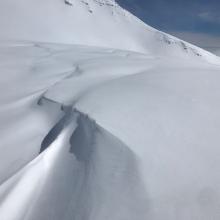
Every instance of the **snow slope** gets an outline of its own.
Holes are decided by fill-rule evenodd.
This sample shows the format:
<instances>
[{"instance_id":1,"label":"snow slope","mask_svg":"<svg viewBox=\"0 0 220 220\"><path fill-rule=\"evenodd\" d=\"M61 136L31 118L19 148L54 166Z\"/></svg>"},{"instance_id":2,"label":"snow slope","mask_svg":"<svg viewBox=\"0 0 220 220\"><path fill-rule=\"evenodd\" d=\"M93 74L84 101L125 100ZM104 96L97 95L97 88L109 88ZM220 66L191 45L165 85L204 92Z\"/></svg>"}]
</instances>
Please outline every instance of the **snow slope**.
<instances>
[{"instance_id":1,"label":"snow slope","mask_svg":"<svg viewBox=\"0 0 220 220\"><path fill-rule=\"evenodd\" d=\"M162 57L145 55L128 51L105 49L83 46L14 42L0 47L2 77L0 98L1 102L1 140L0 147L1 151L0 170L1 183L0 188L0 219L7 220L59 220L82 219L100 220L107 219L122 220L145 219L158 220L195 219L204 220L209 219L218 220L220 200L219 153L219 139L220 119L219 115L220 107L218 100L220 95L219 82L220 66L207 63L197 59Z\"/></svg>"},{"instance_id":2,"label":"snow slope","mask_svg":"<svg viewBox=\"0 0 220 220\"><path fill-rule=\"evenodd\" d=\"M22 0L18 1L10 0L0 2L0 27L2 31L0 33L0 39L9 39L24 40L49 42L79 44L109 47L146 53L151 54L167 54L182 57L197 57L213 62L217 62L217 58L212 54L190 44L169 35L161 32L147 25L122 8L113 0L73 0L72 4L65 4L65 0Z\"/></svg>"},{"instance_id":3,"label":"snow slope","mask_svg":"<svg viewBox=\"0 0 220 220\"><path fill-rule=\"evenodd\" d=\"M219 79L220 63L217 56L157 30L145 24L123 9L112 0L16 0L0 1L0 90L0 153L0 220L9 220L141 220L145 219L156 220L219 220L220 193L219 156L220 105L218 101L220 97ZM56 44L51 42L58 42L64 44Z\"/></svg>"}]
</instances>

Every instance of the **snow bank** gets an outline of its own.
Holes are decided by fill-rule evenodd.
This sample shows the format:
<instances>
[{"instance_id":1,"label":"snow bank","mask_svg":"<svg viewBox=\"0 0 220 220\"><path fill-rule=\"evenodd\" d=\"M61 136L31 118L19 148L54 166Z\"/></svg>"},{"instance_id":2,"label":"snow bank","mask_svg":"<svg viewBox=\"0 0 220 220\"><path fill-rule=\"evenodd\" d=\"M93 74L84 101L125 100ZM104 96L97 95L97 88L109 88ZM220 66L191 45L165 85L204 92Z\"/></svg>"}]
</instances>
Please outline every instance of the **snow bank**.
<instances>
[{"instance_id":1,"label":"snow bank","mask_svg":"<svg viewBox=\"0 0 220 220\"><path fill-rule=\"evenodd\" d=\"M95 123L95 122L79 112L74 111L68 115L61 131L58 135L54 137L54 140L43 153L0 187L0 198L3 202L0 207L0 215L1 219L16 220L54 219L95 219L99 220L106 219L142 219L147 217L147 201L144 195L145 189L140 179L136 157L131 150L120 141ZM117 213L112 211L117 209ZM18 201L21 196L22 200Z\"/></svg>"}]
</instances>

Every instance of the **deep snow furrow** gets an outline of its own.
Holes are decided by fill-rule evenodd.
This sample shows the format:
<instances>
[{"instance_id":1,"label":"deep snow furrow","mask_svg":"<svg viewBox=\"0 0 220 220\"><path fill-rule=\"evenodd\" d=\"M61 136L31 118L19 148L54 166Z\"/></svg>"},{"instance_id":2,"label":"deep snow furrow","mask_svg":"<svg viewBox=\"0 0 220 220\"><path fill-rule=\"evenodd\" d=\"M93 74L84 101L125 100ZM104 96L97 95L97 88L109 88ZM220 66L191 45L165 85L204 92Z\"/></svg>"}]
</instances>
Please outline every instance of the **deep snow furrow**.
<instances>
[{"instance_id":1,"label":"deep snow furrow","mask_svg":"<svg viewBox=\"0 0 220 220\"><path fill-rule=\"evenodd\" d=\"M136 155L122 142L99 125L87 115L80 112L75 109L74 112L78 114L77 127L70 139L70 153L73 153L80 167L79 178L76 183L77 190L72 198L67 212L64 219L74 219L76 220L91 219L101 220L106 219L125 219L129 220L138 219L144 219L147 217L146 212L147 208L146 191L140 177ZM117 210L117 212L113 213L112 210ZM102 201L106 203L103 207Z\"/></svg>"},{"instance_id":2,"label":"deep snow furrow","mask_svg":"<svg viewBox=\"0 0 220 220\"><path fill-rule=\"evenodd\" d=\"M47 105L48 103L52 103L58 106L58 109L59 107L61 112L62 110L64 115L57 121L57 122L49 131L41 143L40 152L40 154L50 146L55 140L69 122L72 112L72 107L70 106L65 106L44 96L43 96L39 99L38 104L39 105Z\"/></svg>"}]
</instances>

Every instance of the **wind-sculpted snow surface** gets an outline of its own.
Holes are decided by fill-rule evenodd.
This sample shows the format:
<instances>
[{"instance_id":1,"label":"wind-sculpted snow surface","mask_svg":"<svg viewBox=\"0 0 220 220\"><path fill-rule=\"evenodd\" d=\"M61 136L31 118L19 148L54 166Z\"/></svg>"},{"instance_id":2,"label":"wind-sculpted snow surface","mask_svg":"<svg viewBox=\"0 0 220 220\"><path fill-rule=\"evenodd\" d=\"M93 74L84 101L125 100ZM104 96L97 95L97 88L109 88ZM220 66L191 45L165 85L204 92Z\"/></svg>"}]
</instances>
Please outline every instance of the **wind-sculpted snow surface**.
<instances>
[{"instance_id":1,"label":"wind-sculpted snow surface","mask_svg":"<svg viewBox=\"0 0 220 220\"><path fill-rule=\"evenodd\" d=\"M85 219L126 219L130 220L134 219L145 218L147 214L146 212L147 204L144 187L139 176L136 158L132 151L120 141L102 128L97 126L95 122L79 112L74 111L67 115L63 128L60 133L54 140L50 147L8 181L1 186L0 197L3 201L0 211L1 219L6 219L21 220L25 219L34 220L43 219L47 220L74 219L78 220ZM112 211L117 209L117 213Z\"/></svg>"},{"instance_id":2,"label":"wind-sculpted snow surface","mask_svg":"<svg viewBox=\"0 0 220 220\"><path fill-rule=\"evenodd\" d=\"M196 220L219 220L220 195L219 156L220 105L218 101L220 97L219 79L220 65L209 64L196 57L185 57L181 59L162 55L149 55L119 50L96 48L92 47L18 42L13 42L0 46L1 70L0 147L0 220L7 220L141 220Z\"/></svg>"}]
</instances>

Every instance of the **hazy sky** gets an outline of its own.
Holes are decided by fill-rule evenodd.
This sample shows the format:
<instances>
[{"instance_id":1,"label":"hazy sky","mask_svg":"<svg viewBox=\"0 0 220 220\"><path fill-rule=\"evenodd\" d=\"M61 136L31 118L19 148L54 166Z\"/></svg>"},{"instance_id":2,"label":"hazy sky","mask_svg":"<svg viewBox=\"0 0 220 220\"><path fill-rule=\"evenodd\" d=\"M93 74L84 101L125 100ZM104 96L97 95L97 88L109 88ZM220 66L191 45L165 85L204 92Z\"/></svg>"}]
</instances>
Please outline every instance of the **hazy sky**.
<instances>
[{"instance_id":1,"label":"hazy sky","mask_svg":"<svg viewBox=\"0 0 220 220\"><path fill-rule=\"evenodd\" d=\"M156 28L178 36L204 47L220 47L220 0L118 0L122 5L126 7L140 18L150 25Z\"/></svg>"}]
</instances>

